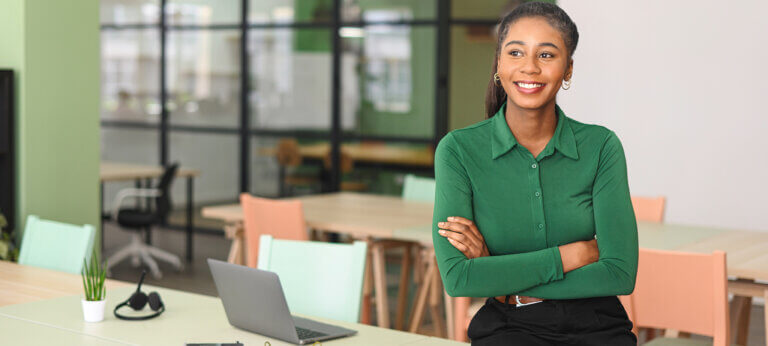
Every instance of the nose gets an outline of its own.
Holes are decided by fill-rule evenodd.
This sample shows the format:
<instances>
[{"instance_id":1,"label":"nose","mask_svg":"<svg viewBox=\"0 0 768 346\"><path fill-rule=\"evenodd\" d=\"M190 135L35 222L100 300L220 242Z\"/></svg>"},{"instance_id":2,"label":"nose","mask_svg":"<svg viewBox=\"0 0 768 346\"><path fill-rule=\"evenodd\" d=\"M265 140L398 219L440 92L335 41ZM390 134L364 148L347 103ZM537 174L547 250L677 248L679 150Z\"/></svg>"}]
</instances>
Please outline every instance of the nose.
<instances>
[{"instance_id":1,"label":"nose","mask_svg":"<svg viewBox=\"0 0 768 346\"><path fill-rule=\"evenodd\" d=\"M529 74L539 74L541 71L540 67L538 66L538 62L535 56L530 55L525 57L524 64L520 70L522 73Z\"/></svg>"}]
</instances>

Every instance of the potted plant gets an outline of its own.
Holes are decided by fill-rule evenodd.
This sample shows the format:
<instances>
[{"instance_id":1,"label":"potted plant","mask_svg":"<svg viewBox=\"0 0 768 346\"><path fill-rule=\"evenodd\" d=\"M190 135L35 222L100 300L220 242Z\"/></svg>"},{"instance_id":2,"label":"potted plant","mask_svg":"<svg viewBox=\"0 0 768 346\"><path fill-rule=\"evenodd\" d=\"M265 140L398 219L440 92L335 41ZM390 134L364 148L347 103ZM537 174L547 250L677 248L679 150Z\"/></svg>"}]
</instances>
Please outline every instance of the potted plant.
<instances>
[{"instance_id":1,"label":"potted plant","mask_svg":"<svg viewBox=\"0 0 768 346\"><path fill-rule=\"evenodd\" d=\"M104 320L104 313L106 302L105 292L106 263L101 263L95 250L89 263L84 258L84 263L82 271L82 278L85 292L85 296L82 302L82 306L85 322L98 322Z\"/></svg>"},{"instance_id":2,"label":"potted plant","mask_svg":"<svg viewBox=\"0 0 768 346\"><path fill-rule=\"evenodd\" d=\"M0 210L0 260L6 260L15 262L17 260L19 251L15 246L14 242L13 231L5 232L3 230L7 225L7 221L5 217Z\"/></svg>"}]
</instances>

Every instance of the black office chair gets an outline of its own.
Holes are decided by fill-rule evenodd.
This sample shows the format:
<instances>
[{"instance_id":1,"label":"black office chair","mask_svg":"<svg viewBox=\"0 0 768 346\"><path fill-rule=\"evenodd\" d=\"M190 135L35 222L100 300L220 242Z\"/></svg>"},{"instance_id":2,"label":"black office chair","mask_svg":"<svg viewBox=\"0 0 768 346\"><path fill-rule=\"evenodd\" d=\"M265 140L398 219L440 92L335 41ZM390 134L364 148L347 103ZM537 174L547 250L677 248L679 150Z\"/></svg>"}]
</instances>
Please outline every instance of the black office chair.
<instances>
[{"instance_id":1,"label":"black office chair","mask_svg":"<svg viewBox=\"0 0 768 346\"><path fill-rule=\"evenodd\" d=\"M174 163L166 168L156 188L152 189L126 188L118 192L113 207L113 216L121 227L133 232L131 243L119 250L108 258L108 269L130 256L134 266L139 266L142 261L150 268L151 273L157 280L163 276L156 262L153 258L154 257L169 263L179 270L183 268L182 262L178 256L145 243L142 239L142 233L149 239L152 226L163 223L171 209L170 187L178 169L178 164ZM152 198L154 202L154 208L150 207L146 209L134 208L120 208L124 200L129 197L138 198Z\"/></svg>"}]
</instances>

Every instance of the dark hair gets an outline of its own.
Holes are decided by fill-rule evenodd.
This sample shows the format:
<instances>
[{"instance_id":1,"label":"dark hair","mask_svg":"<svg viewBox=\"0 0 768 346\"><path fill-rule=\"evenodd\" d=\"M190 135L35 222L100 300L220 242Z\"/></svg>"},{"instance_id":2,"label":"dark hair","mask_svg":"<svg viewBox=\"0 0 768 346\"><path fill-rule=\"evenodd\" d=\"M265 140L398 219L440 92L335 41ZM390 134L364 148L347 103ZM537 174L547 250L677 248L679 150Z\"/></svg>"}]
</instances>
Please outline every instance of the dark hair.
<instances>
[{"instance_id":1,"label":"dark hair","mask_svg":"<svg viewBox=\"0 0 768 346\"><path fill-rule=\"evenodd\" d=\"M492 68L490 81L486 93L485 108L487 118L491 118L498 112L502 105L506 101L507 95L503 88L495 83L494 76L498 70L498 61L502 45L510 26L520 19L532 17L540 17L546 20L551 26L559 31L562 36L569 54L569 59L572 57L577 45L579 36L577 28L566 12L556 5L550 3L536 2L527 2L518 6L513 10L501 19L498 28L498 36L496 50Z\"/></svg>"}]
</instances>

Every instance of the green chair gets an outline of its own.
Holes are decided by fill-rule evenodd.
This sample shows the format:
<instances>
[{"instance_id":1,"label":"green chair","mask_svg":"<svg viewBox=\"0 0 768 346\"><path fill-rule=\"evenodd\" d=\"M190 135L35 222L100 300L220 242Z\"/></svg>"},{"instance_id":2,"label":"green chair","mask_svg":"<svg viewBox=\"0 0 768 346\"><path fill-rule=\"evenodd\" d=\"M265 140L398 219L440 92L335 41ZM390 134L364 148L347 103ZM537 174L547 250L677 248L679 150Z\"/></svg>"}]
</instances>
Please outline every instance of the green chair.
<instances>
[{"instance_id":1,"label":"green chair","mask_svg":"<svg viewBox=\"0 0 768 346\"><path fill-rule=\"evenodd\" d=\"M95 234L95 228L90 225L79 226L41 219L37 216L30 215L27 219L26 225L22 240L19 258L19 264L39 267L76 274L80 274L84 260L90 260Z\"/></svg>"},{"instance_id":2,"label":"green chair","mask_svg":"<svg viewBox=\"0 0 768 346\"><path fill-rule=\"evenodd\" d=\"M418 201L434 203L435 193L435 180L431 178L421 177L410 174L405 176L402 193L402 198L406 200Z\"/></svg>"},{"instance_id":3,"label":"green chair","mask_svg":"<svg viewBox=\"0 0 768 346\"><path fill-rule=\"evenodd\" d=\"M292 313L321 317L349 322L358 322L359 317L367 246L365 242L357 241L352 244L340 244L320 242L285 240L275 239L269 235L262 235L260 239L258 262L258 268L277 273L284 291L287 302Z\"/></svg>"}]
</instances>

